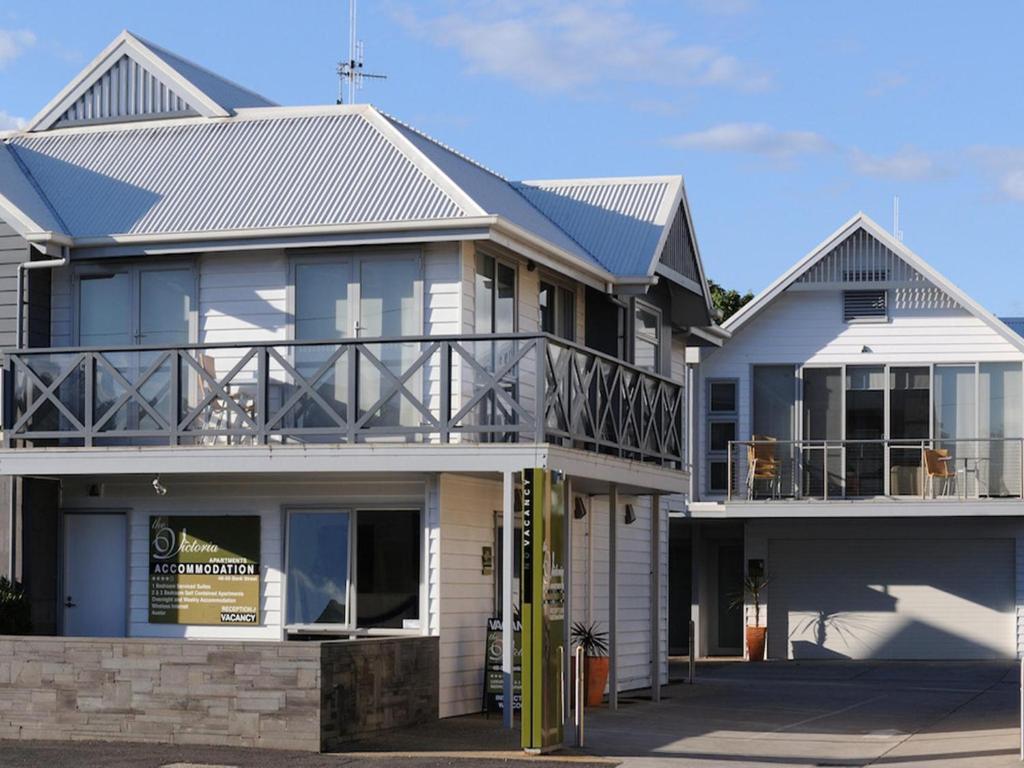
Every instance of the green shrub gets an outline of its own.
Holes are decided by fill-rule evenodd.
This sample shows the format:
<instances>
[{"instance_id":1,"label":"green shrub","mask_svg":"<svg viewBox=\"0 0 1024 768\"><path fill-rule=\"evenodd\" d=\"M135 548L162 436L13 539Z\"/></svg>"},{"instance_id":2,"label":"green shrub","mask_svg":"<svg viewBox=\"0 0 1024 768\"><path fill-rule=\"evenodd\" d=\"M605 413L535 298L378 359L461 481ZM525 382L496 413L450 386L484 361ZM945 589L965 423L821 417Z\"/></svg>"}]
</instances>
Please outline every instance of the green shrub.
<instances>
[{"instance_id":1,"label":"green shrub","mask_svg":"<svg viewBox=\"0 0 1024 768\"><path fill-rule=\"evenodd\" d=\"M32 629L30 604L21 586L10 581L5 577L0 577L0 635L10 635L29 634Z\"/></svg>"}]
</instances>

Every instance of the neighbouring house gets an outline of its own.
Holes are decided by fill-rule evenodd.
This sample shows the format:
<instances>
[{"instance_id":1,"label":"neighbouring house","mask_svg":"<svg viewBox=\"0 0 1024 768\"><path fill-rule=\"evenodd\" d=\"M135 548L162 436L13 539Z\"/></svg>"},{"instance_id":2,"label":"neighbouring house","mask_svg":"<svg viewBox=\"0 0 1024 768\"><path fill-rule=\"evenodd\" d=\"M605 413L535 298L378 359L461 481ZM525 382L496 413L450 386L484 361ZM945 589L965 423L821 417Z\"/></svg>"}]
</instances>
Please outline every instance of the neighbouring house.
<instances>
[{"instance_id":1,"label":"neighbouring house","mask_svg":"<svg viewBox=\"0 0 1024 768\"><path fill-rule=\"evenodd\" d=\"M125 31L26 126L0 140L0 292L5 389L0 469L11 504L3 520L4 569L25 583L38 633L151 641L187 640L221 660L242 647L257 660L240 674L258 676L261 647L286 656L306 640L425 637L434 643L435 714L453 716L481 709L487 622L517 590L517 573L503 589L503 532L519 524L519 471L536 465L566 474L570 523L569 616L612 629L615 665L609 693L667 681L668 515L688 489L686 347L720 344L681 176L511 182L371 105L283 107ZM279 744L259 716L237 722L212 712L196 738ZM90 703L101 713L139 706L130 686ZM116 738L145 732L120 719L110 729ZM114 641L102 654L127 655Z\"/></svg>"},{"instance_id":2,"label":"neighbouring house","mask_svg":"<svg viewBox=\"0 0 1024 768\"><path fill-rule=\"evenodd\" d=\"M730 607L747 574L764 573L768 656L777 659L946 659L1015 658L1024 644L1024 503L1022 497L1024 418L1024 339L862 213L852 218L723 325L732 335L722 347L692 354L694 444L692 504L671 522L672 647L684 646L686 620L696 620L698 655L738 655L744 651L743 621L753 622L749 596L745 613Z\"/></svg>"}]
</instances>

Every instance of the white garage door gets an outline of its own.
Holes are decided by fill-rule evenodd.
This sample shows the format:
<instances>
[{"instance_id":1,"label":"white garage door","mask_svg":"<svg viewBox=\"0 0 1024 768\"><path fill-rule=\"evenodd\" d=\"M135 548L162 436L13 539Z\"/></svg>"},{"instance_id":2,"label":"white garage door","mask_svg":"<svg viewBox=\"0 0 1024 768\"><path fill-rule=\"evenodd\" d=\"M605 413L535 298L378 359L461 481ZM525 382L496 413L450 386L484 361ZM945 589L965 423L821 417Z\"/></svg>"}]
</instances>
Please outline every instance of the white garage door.
<instances>
[{"instance_id":1,"label":"white garage door","mask_svg":"<svg viewBox=\"0 0 1024 768\"><path fill-rule=\"evenodd\" d=\"M767 589L769 654L773 658L934 659L1014 658L1016 654L1014 543L1011 539L847 539L839 540L770 540L767 570L771 581Z\"/></svg>"}]
</instances>

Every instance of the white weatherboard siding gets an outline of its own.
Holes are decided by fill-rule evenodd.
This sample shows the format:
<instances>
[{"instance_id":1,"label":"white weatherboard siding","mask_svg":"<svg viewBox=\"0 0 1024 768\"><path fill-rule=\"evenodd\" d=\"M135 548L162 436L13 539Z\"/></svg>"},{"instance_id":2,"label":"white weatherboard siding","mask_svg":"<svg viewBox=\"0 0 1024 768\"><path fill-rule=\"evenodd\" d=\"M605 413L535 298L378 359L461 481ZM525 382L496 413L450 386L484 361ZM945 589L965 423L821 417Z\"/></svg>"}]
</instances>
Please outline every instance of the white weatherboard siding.
<instances>
[{"instance_id":1,"label":"white weatherboard siding","mask_svg":"<svg viewBox=\"0 0 1024 768\"><path fill-rule=\"evenodd\" d=\"M372 508L423 508L425 500L436 500L436 495L428 494L423 479L394 477L386 482L319 478L296 481L255 482L227 477L196 479L180 477L163 477L168 494L160 498L154 494L148 479L140 480L128 476L103 480L103 497L88 496L88 483L66 483L61 504L68 509L109 509L129 511L129 637L177 637L249 640L280 640L283 636L284 509L293 506L335 506L346 509L365 509L364 514L372 514ZM259 515L261 519L261 576L262 596L259 627L199 626L148 623L148 525L151 514L200 515ZM436 509L427 509L424 515L424 549L434 550ZM426 633L433 634L438 622L436 600L427 599ZM425 572L436 580L436 558L431 556ZM427 584L427 595L436 595L436 584Z\"/></svg>"},{"instance_id":2,"label":"white weatherboard siding","mask_svg":"<svg viewBox=\"0 0 1024 768\"><path fill-rule=\"evenodd\" d=\"M875 520L869 526L850 520L816 521L755 521L746 526L746 558L764 558L770 582L765 602L768 631L768 651L770 658L848 658L939 659L1013 658L1020 650L1024 573L1018 563L1024 526L1013 520L957 520L942 521ZM752 608L748 598L747 619L752 622Z\"/></svg>"},{"instance_id":3,"label":"white weatherboard siding","mask_svg":"<svg viewBox=\"0 0 1024 768\"><path fill-rule=\"evenodd\" d=\"M973 315L958 307L926 309L902 309L891 304L889 322L844 323L842 317L842 291L789 290L778 297L721 348L706 351L698 370L696 424L699 437L693 456L706 473L707 423L706 382L710 379L738 379L738 439L748 439L751 432L751 366L761 364L828 365L917 365L1009 361L1021 361L1021 352ZM701 477L701 492L706 478Z\"/></svg>"},{"instance_id":4,"label":"white weatherboard siding","mask_svg":"<svg viewBox=\"0 0 1024 768\"><path fill-rule=\"evenodd\" d=\"M441 560L440 601L440 716L447 717L481 711L483 689L486 619L494 614L494 574L482 574L481 560L482 546L495 546L494 513L502 508L502 486L500 482L448 474L440 477L440 556Z\"/></svg>"}]
</instances>

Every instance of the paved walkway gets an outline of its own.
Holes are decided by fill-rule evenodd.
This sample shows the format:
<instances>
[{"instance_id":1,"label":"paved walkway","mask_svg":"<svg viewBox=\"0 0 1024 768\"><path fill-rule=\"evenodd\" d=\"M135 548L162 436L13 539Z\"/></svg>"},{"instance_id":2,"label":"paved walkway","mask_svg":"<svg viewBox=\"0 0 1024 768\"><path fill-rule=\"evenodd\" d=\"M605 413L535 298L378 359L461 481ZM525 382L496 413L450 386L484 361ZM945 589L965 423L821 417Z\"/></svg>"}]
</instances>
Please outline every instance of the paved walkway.
<instances>
[{"instance_id":1,"label":"paved walkway","mask_svg":"<svg viewBox=\"0 0 1024 768\"><path fill-rule=\"evenodd\" d=\"M881 766L983 768L1018 765L1018 667L1014 662L942 663L775 662L756 665L737 663L700 666L697 685L676 684L664 689L665 700L657 706L646 700L626 699L618 714L595 710L589 718L587 751L620 759L625 768L732 768L736 766Z\"/></svg>"}]
</instances>

